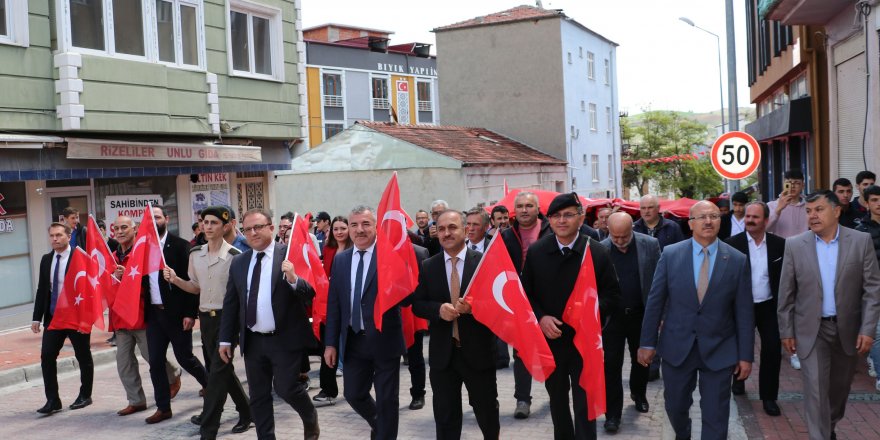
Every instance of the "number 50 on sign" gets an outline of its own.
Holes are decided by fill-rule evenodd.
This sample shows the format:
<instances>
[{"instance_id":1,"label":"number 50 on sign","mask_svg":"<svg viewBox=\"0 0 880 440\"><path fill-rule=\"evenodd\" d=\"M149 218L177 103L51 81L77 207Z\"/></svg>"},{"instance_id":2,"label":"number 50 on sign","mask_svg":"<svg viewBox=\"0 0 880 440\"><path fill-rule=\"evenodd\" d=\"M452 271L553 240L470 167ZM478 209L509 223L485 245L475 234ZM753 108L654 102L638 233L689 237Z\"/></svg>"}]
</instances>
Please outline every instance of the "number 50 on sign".
<instances>
[{"instance_id":1,"label":"number 50 on sign","mask_svg":"<svg viewBox=\"0 0 880 440\"><path fill-rule=\"evenodd\" d=\"M714 142L711 152L711 163L718 174L727 179L736 180L743 179L754 173L760 163L761 155L759 144L752 136L744 132L734 131L721 136Z\"/></svg>"}]
</instances>

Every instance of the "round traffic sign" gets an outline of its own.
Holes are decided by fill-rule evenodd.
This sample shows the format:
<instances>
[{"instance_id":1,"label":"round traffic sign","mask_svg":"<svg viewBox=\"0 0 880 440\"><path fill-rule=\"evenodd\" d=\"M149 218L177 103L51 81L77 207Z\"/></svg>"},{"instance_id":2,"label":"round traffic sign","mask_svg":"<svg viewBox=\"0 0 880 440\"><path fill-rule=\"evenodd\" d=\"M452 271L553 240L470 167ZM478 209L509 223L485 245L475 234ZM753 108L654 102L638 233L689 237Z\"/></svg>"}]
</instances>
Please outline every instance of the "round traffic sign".
<instances>
[{"instance_id":1,"label":"round traffic sign","mask_svg":"<svg viewBox=\"0 0 880 440\"><path fill-rule=\"evenodd\" d=\"M752 135L739 131L733 131L722 135L713 144L710 156L712 164L717 173L727 179L736 180L743 179L754 173L760 163L761 155L759 144Z\"/></svg>"}]
</instances>

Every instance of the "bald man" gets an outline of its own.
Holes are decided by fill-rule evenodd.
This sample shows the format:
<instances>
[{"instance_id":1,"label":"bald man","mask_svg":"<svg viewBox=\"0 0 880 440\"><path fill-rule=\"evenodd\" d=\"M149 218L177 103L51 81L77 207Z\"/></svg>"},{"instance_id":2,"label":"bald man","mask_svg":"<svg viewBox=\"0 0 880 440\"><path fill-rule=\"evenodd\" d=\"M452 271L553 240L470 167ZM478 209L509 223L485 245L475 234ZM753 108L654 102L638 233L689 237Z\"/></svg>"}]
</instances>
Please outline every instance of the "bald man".
<instances>
[{"instance_id":1,"label":"bald man","mask_svg":"<svg viewBox=\"0 0 880 440\"><path fill-rule=\"evenodd\" d=\"M638 353L639 363L648 366L656 353L662 356L662 371L666 412L677 439L689 439L691 435L690 408L693 402L692 394L698 379L700 385L702 426L701 439L727 439L732 374L742 381L749 376L753 359L754 335L754 313L751 285L750 267L745 255L718 239L721 217L718 207L707 201L700 201L691 208L689 225L694 233L692 238L666 247L657 265L651 289L648 295ZM659 329L663 321L662 335Z\"/></svg>"},{"instance_id":2,"label":"bald man","mask_svg":"<svg viewBox=\"0 0 880 440\"><path fill-rule=\"evenodd\" d=\"M660 247L657 239L634 231L632 217L624 212L616 212L607 217L608 237L600 243L607 248L617 275L621 290L621 306L612 313L603 333L603 345L605 349L605 373L607 400L607 412L604 427L606 432L613 433L619 430L623 404L622 368L624 359L624 348L628 343L631 365L629 382L630 396L638 412L646 413L649 409L646 393L648 378L648 368L638 363L637 354L645 307L652 282L655 268L660 257Z\"/></svg>"}]
</instances>

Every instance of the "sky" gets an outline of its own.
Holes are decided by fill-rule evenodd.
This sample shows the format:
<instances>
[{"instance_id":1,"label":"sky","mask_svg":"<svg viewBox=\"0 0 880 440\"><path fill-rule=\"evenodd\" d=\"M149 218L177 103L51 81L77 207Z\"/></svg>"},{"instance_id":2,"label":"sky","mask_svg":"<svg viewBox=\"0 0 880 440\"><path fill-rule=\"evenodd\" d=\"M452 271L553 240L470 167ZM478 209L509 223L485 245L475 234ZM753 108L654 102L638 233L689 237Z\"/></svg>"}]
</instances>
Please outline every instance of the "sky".
<instances>
[{"instance_id":1,"label":"sky","mask_svg":"<svg viewBox=\"0 0 880 440\"><path fill-rule=\"evenodd\" d=\"M719 35L723 75L724 107L728 106L726 26L725 19L725 0L543 0L544 9L562 9L567 16L618 44L618 78L619 106L621 111L636 114L646 110L669 110L703 112L716 111L721 107L717 45L715 37L680 21L678 17L687 17L700 27ZM304 28L330 23L336 23L394 31L390 44L414 42L436 44L431 29L526 4L535 5L533 0L302 0L302 18ZM733 0L736 32L737 94L740 107L751 107L747 82L745 40L744 1Z\"/></svg>"}]
</instances>

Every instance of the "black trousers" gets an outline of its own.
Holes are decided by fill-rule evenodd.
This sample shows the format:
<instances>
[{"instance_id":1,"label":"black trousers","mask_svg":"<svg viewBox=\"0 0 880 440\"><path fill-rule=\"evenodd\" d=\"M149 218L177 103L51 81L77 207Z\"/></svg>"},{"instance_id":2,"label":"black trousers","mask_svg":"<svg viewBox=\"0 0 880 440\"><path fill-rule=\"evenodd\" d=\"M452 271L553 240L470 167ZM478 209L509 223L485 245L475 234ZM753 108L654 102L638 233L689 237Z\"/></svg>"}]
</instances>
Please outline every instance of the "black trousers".
<instances>
[{"instance_id":1,"label":"black trousers","mask_svg":"<svg viewBox=\"0 0 880 440\"><path fill-rule=\"evenodd\" d=\"M498 407L496 373L494 365L487 369L476 371L468 365L460 348L453 348L449 365L441 369L431 368L430 376L433 393L433 406L436 430L436 439L441 440L457 440L461 438L462 422L462 383L467 388L469 401L484 439L498 439L500 431L499 411Z\"/></svg>"},{"instance_id":2,"label":"black trousers","mask_svg":"<svg viewBox=\"0 0 880 440\"><path fill-rule=\"evenodd\" d=\"M317 423L317 413L306 390L305 384L298 380L303 356L303 350L292 351L285 348L284 341L275 336L249 332L246 351L244 358L250 394L250 408L256 427L258 438L262 440L275 440L275 428L272 389L297 412L305 424Z\"/></svg>"},{"instance_id":3,"label":"black trousers","mask_svg":"<svg viewBox=\"0 0 880 440\"><path fill-rule=\"evenodd\" d=\"M426 383L426 371L425 360L423 352L423 346L424 332L419 331L414 333L414 343L407 351L408 368L411 378L411 384L410 393L412 398L424 398L426 391L425 387Z\"/></svg>"},{"instance_id":4,"label":"black trousers","mask_svg":"<svg viewBox=\"0 0 880 440\"><path fill-rule=\"evenodd\" d=\"M321 341L320 342L320 356L319 385L324 394L330 397L336 398L338 395L338 386L336 378L337 367L331 367L327 365L322 354L325 348L324 342L325 326L321 323L320 328Z\"/></svg>"},{"instance_id":5,"label":"black trousers","mask_svg":"<svg viewBox=\"0 0 880 440\"><path fill-rule=\"evenodd\" d=\"M57 358L64 344L65 339L69 339L74 350L76 360L79 364L81 379L81 385L78 397L90 398L92 394L94 373L94 366L90 349L90 334L83 334L73 330L44 330L42 338L41 355L41 368L44 381L45 393L47 400L60 399L57 378Z\"/></svg>"},{"instance_id":6,"label":"black trousers","mask_svg":"<svg viewBox=\"0 0 880 440\"><path fill-rule=\"evenodd\" d=\"M550 400L551 417L554 425L554 440L574 440L597 439L596 420L588 421L587 403L585 390L579 385L580 375L583 368L583 361L573 342L563 344L556 344L556 348L550 347L556 363L556 368L546 381L545 386L548 392ZM569 406L569 391L571 395L574 420L572 420L572 412Z\"/></svg>"},{"instance_id":7,"label":"black trousers","mask_svg":"<svg viewBox=\"0 0 880 440\"><path fill-rule=\"evenodd\" d=\"M509 348L507 344L501 339L496 337L496 368L507 368L510 363L510 357Z\"/></svg>"},{"instance_id":8,"label":"black trousers","mask_svg":"<svg viewBox=\"0 0 880 440\"><path fill-rule=\"evenodd\" d=\"M400 356L383 357L378 353L370 351L365 342L365 336L355 334L349 329L345 351L343 376L344 396L352 408L368 423L375 433L375 440L392 440L398 437L399 406ZM375 399L371 396L370 391L375 386Z\"/></svg>"},{"instance_id":9,"label":"black trousers","mask_svg":"<svg viewBox=\"0 0 880 440\"><path fill-rule=\"evenodd\" d=\"M778 327L777 308L778 300L774 298L770 300L754 304L754 310L755 324L759 333L761 344L759 372L759 395L761 400L778 400L779 380L781 361L781 341ZM734 382L738 381L734 378Z\"/></svg>"},{"instance_id":10,"label":"black trousers","mask_svg":"<svg viewBox=\"0 0 880 440\"><path fill-rule=\"evenodd\" d=\"M146 311L147 328L146 332L149 356L150 374L154 390L157 409L163 411L170 411L170 389L166 369L166 355L169 343L171 345L176 359L182 368L195 378L202 387L207 386L207 376L205 368L193 353L192 340L192 331L184 331L182 320L178 321L169 317L165 310L155 305L149 305Z\"/></svg>"},{"instance_id":11,"label":"black trousers","mask_svg":"<svg viewBox=\"0 0 880 440\"><path fill-rule=\"evenodd\" d=\"M220 420L227 397L227 393L231 397L242 419L251 419L250 409L247 396L244 391L242 385L235 372L233 362L227 363L223 362L219 355L219 332L221 316L221 310L200 313L200 326L202 342L206 355L205 360L208 371L206 393L204 398L203 417L200 432L202 437L209 438L216 438L219 427Z\"/></svg>"},{"instance_id":12,"label":"black trousers","mask_svg":"<svg viewBox=\"0 0 880 440\"><path fill-rule=\"evenodd\" d=\"M637 355L644 311L640 310L629 314L620 311L612 316L605 328L602 335L605 354L605 363L606 403L607 407L606 418L621 419L624 396L622 380L622 370L624 359L625 347L628 343L631 366L629 380L629 389L634 398L645 400L649 369L639 364Z\"/></svg>"},{"instance_id":13,"label":"black trousers","mask_svg":"<svg viewBox=\"0 0 880 440\"><path fill-rule=\"evenodd\" d=\"M513 350L514 364L513 370L514 376L514 396L517 402L522 401L526 402L530 404L532 399L531 393L532 383L532 376L525 367L523 362L518 355L518 351L515 349Z\"/></svg>"}]
</instances>

